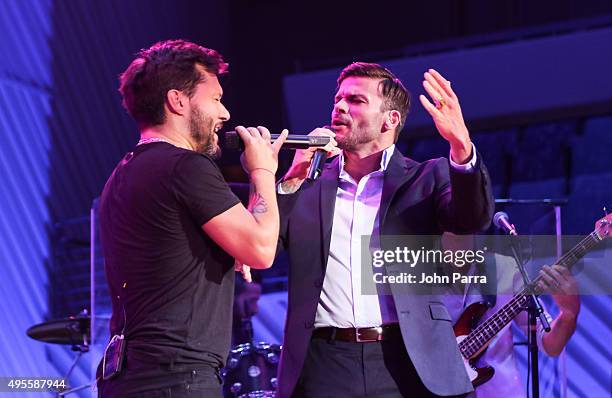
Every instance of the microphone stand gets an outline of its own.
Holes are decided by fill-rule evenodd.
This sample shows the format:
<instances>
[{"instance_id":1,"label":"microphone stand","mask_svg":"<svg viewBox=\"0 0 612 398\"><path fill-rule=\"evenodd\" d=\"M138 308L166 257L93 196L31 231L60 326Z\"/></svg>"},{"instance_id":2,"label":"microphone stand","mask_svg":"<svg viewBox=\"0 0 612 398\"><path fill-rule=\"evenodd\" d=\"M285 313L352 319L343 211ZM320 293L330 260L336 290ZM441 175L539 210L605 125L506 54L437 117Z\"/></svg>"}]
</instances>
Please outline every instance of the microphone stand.
<instances>
[{"instance_id":1,"label":"microphone stand","mask_svg":"<svg viewBox=\"0 0 612 398\"><path fill-rule=\"evenodd\" d=\"M531 299L527 307L528 317L529 321L528 325L528 339L529 361L531 364L532 398L539 398L539 369L538 356L539 352L537 342L537 321L538 317L546 332L550 332L550 325L544 313L543 307L533 290L532 282L526 271L524 262L520 253L520 243L518 239L518 233L510 234L510 244L513 256L517 264L518 269L521 274L524 284L530 292Z\"/></svg>"},{"instance_id":2,"label":"microphone stand","mask_svg":"<svg viewBox=\"0 0 612 398\"><path fill-rule=\"evenodd\" d=\"M251 317L246 317L241 319L241 330L245 338L247 343L251 343L252 345L253 339L253 327Z\"/></svg>"}]
</instances>

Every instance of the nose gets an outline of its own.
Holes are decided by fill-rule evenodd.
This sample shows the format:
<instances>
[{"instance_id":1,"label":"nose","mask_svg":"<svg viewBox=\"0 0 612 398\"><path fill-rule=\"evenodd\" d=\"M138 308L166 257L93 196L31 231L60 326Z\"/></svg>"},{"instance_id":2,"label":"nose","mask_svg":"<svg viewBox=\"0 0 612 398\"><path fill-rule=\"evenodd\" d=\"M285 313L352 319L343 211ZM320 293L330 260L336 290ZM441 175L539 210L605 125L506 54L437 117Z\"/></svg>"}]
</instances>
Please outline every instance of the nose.
<instances>
[{"instance_id":1,"label":"nose","mask_svg":"<svg viewBox=\"0 0 612 398\"><path fill-rule=\"evenodd\" d=\"M220 118L222 121L228 121L230 118L230 114L226 107L222 104L221 105L222 109L221 113Z\"/></svg>"},{"instance_id":2,"label":"nose","mask_svg":"<svg viewBox=\"0 0 612 398\"><path fill-rule=\"evenodd\" d=\"M348 105L346 101L344 99L340 99L339 101L334 104L334 109L333 107L334 113L347 113L348 109Z\"/></svg>"}]
</instances>

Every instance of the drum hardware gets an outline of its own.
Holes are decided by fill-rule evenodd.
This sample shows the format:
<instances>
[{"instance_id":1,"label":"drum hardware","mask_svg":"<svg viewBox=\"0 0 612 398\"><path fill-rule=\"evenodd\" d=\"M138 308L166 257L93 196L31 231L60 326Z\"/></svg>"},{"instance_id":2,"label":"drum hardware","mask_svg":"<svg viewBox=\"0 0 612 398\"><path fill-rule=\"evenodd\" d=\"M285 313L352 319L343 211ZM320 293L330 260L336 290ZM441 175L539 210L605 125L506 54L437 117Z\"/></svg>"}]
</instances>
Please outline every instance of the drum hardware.
<instances>
[{"instance_id":1,"label":"drum hardware","mask_svg":"<svg viewBox=\"0 0 612 398\"><path fill-rule=\"evenodd\" d=\"M72 350L78 353L63 379L68 380L75 367L83 354L89 352L90 332L90 316L87 310L83 309L78 315L44 322L31 326L26 332L28 336L36 340L51 344L70 345ZM65 390L57 393L57 397L63 397L71 393L76 392L91 387L90 383Z\"/></svg>"},{"instance_id":2,"label":"drum hardware","mask_svg":"<svg viewBox=\"0 0 612 398\"><path fill-rule=\"evenodd\" d=\"M281 348L279 345L262 342L256 343L246 343L238 345L231 350L228 358L227 365L222 371L222 377L224 381L223 393L225 398L271 398L275 397L275 391L277 387L277 371Z\"/></svg>"}]
</instances>

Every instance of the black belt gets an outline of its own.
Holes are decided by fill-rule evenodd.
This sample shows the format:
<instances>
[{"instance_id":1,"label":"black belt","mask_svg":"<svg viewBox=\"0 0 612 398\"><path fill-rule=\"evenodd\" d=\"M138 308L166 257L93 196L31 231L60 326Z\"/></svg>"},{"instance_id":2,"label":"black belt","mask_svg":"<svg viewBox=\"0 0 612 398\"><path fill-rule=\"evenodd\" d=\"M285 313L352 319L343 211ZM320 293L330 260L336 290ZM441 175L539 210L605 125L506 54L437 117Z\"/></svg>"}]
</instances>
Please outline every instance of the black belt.
<instances>
[{"instance_id":1,"label":"black belt","mask_svg":"<svg viewBox=\"0 0 612 398\"><path fill-rule=\"evenodd\" d=\"M313 331L312 337L321 339L351 342L373 342L387 340L401 336L401 331L398 324L391 324L378 327L352 328L346 328L326 327L318 328Z\"/></svg>"}]
</instances>

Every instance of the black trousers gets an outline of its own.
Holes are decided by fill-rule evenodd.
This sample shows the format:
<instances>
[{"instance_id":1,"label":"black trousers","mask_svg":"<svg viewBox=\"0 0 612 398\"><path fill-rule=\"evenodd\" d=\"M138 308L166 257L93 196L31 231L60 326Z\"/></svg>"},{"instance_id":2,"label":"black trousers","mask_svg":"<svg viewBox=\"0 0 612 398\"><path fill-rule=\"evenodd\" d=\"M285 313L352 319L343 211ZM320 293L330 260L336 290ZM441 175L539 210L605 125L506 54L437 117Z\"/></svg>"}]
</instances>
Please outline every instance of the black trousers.
<instances>
[{"instance_id":1,"label":"black trousers","mask_svg":"<svg viewBox=\"0 0 612 398\"><path fill-rule=\"evenodd\" d=\"M221 380L217 369L210 366L181 365L179 366L150 368L150 366L138 366L132 362L117 377L110 380L98 382L98 397L105 398L198 398L222 398Z\"/></svg>"},{"instance_id":2,"label":"black trousers","mask_svg":"<svg viewBox=\"0 0 612 398\"><path fill-rule=\"evenodd\" d=\"M402 339L399 337L379 342L356 343L313 338L310 343L305 362L301 375L293 395L294 398L359 398L363 397L394 398L407 397L422 398L437 397L426 388L421 381L407 353Z\"/></svg>"}]
</instances>

